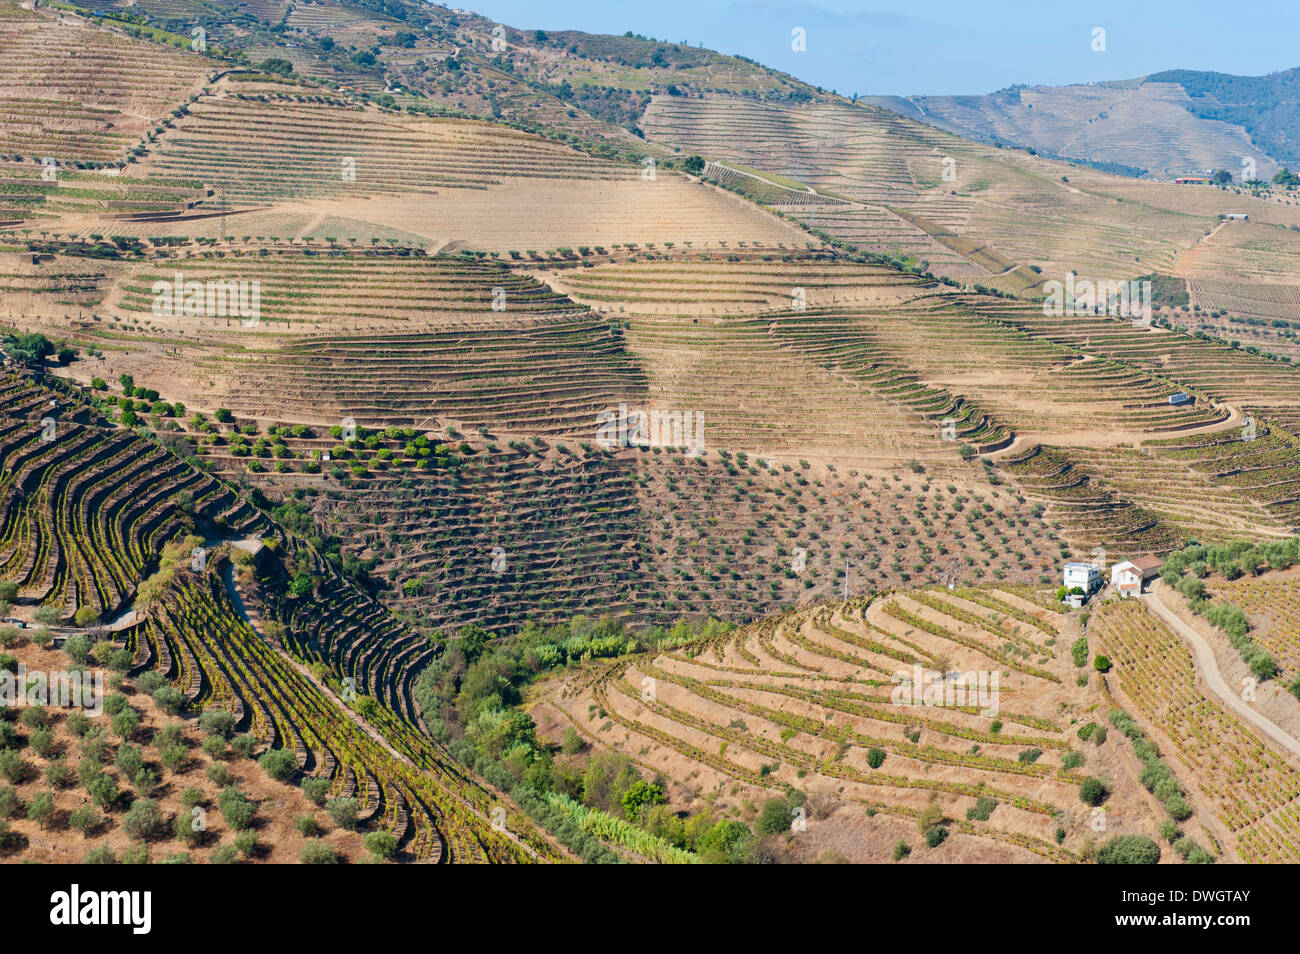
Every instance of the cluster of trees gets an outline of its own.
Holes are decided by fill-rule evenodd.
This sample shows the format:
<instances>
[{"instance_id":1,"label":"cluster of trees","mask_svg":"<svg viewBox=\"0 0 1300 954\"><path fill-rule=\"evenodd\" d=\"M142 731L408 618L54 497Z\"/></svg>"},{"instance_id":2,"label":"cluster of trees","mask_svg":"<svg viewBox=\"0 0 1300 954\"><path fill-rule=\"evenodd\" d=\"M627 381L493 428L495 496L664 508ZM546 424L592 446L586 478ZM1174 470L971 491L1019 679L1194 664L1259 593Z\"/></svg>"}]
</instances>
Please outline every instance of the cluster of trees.
<instances>
[{"instance_id":1,"label":"cluster of trees","mask_svg":"<svg viewBox=\"0 0 1300 954\"><path fill-rule=\"evenodd\" d=\"M17 363L26 366L41 366L49 356L54 355L59 364L66 365L76 358L76 351L62 342L57 345L49 340L45 335L38 333L6 333L0 339L7 355Z\"/></svg>"},{"instance_id":2,"label":"cluster of trees","mask_svg":"<svg viewBox=\"0 0 1300 954\"><path fill-rule=\"evenodd\" d=\"M292 62L287 59L276 57L264 59L258 66L258 69L264 73L277 75L290 76L294 73L294 68Z\"/></svg>"},{"instance_id":3,"label":"cluster of trees","mask_svg":"<svg viewBox=\"0 0 1300 954\"><path fill-rule=\"evenodd\" d=\"M547 672L594 658L614 656L706 638L731 627L713 620L633 632L624 623L606 618L595 620L579 615L568 622L544 627L531 622L511 636L495 637L473 624L463 628L444 653L422 672L413 691L432 733L457 756L496 785L509 791L518 803L588 861L618 861L609 849L547 806L544 796L552 791L637 826L671 846L698 853L705 862L746 863L763 856L764 837L789 830L794 808L803 803L803 794L791 789L784 798L772 799L757 811L754 828L708 809L692 816L677 812L667 804L667 779L644 777L629 757L617 752L588 753L586 743L576 731L568 728L559 747L538 738L534 719L521 707L527 687Z\"/></svg>"},{"instance_id":4,"label":"cluster of trees","mask_svg":"<svg viewBox=\"0 0 1300 954\"><path fill-rule=\"evenodd\" d=\"M1265 569L1284 569L1300 561L1300 538L1290 538L1257 545L1249 540L1237 540L1221 546L1207 546L1194 543L1181 550L1170 553L1162 565L1161 578L1172 587L1185 572L1202 579L1210 572L1216 572L1231 580L1247 575L1256 575Z\"/></svg>"}]
</instances>

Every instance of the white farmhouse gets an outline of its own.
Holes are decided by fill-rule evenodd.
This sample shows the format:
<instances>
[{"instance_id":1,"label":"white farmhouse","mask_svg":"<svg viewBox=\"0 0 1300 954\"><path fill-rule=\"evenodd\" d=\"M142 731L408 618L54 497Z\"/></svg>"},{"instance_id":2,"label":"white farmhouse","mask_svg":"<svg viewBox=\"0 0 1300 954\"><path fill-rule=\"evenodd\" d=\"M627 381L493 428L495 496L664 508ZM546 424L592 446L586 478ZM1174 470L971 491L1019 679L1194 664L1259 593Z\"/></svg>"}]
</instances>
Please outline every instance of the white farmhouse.
<instances>
[{"instance_id":1,"label":"white farmhouse","mask_svg":"<svg viewBox=\"0 0 1300 954\"><path fill-rule=\"evenodd\" d=\"M1102 577L1099 568L1092 564L1080 562L1070 562L1065 564L1063 572L1063 583L1068 588L1081 587L1086 594L1090 594L1102 586Z\"/></svg>"}]
</instances>

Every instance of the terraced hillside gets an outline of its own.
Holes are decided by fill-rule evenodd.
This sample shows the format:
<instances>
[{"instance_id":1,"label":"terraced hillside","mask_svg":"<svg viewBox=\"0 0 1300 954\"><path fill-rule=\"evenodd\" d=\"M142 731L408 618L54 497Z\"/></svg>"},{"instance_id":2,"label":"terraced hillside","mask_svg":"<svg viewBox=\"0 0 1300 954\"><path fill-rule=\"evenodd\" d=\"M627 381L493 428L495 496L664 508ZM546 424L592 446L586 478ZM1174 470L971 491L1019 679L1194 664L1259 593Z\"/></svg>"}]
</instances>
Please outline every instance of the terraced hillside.
<instances>
[{"instance_id":1,"label":"terraced hillside","mask_svg":"<svg viewBox=\"0 0 1300 954\"><path fill-rule=\"evenodd\" d=\"M254 510L225 487L149 443L98 424L86 409L13 373L5 373L0 398L0 418L3 422L3 536L0 545L0 575L18 584L18 599L24 603L51 606L65 616L88 607L95 619L109 620L123 610L133 597L137 584L163 546L201 521L239 533L255 532L263 523Z\"/></svg>"},{"instance_id":2,"label":"terraced hillside","mask_svg":"<svg viewBox=\"0 0 1300 954\"><path fill-rule=\"evenodd\" d=\"M952 450L961 443L986 455L1033 500L1048 507L1048 517L1079 550L1168 551L1187 533L1220 539L1235 532L1280 533L1290 524L1266 489L1241 494L1175 448L1214 443L1249 451L1240 439L1245 417L1236 402L1271 393L1278 404L1248 406L1260 419L1289 416L1291 368L1185 336L1113 319L1049 318L1033 306L953 291L928 279L846 261L744 252L724 261L659 258L548 273L548 280L569 294L626 322L628 347L648 368L649 392L674 406L726 409L720 440L756 454L815 446L824 455L871 465L918 460L941 471L954 464ZM1205 348L1235 369L1206 378ZM1173 405L1168 397L1185 389L1199 396L1193 404ZM760 359L768 372L756 378L750 370ZM1247 375L1257 387L1236 387ZM1219 504L1205 509L1207 494Z\"/></svg>"},{"instance_id":3,"label":"terraced hillside","mask_svg":"<svg viewBox=\"0 0 1300 954\"><path fill-rule=\"evenodd\" d=\"M1140 181L955 136L890 112L840 98L740 58L654 39L516 30L466 12L402 2L113 0L102 10L0 8L0 603L111 662L133 697L186 720L222 721L305 797L351 806L359 833L335 836L353 860L361 837L419 862L694 861L728 858L727 833L762 843L746 860L1089 861L1117 834L1159 837L1166 861L1276 861L1292 857L1293 769L1198 687L1192 655L1139 604L1066 612L1055 590L1063 560L1169 553L1194 540L1287 539L1300 529L1300 415L1291 325L1300 204L1285 187L1253 193ZM1042 300L1050 281L1151 279L1150 319L1056 311ZM994 698L931 706L902 697L926 671L949 690L964 672L999 681ZM183 51L186 28L210 29L212 57ZM1269 645L1287 654L1282 614Z\"/></svg>"},{"instance_id":4,"label":"terraced hillside","mask_svg":"<svg viewBox=\"0 0 1300 954\"><path fill-rule=\"evenodd\" d=\"M1134 780L1136 762L1119 732L1100 745L1092 736L1106 699L1097 676L1079 678L1065 648L1078 634L1076 619L1045 610L1023 594L988 588L900 591L778 616L699 644L594 666L585 674L549 683L530 711L556 734L571 727L592 744L624 752L645 770L669 778L673 806L686 809L704 802L740 809L791 787L804 795L806 831L794 825L787 844L805 861L832 850L858 861L884 861L900 839L916 861L1074 861L1090 856L1102 834L1154 834L1160 815ZM1095 812L1080 799L1083 782L1102 775L1111 787L1105 807ZM979 677L998 678L998 691L976 692ZM970 680L960 692L952 677L965 672Z\"/></svg>"},{"instance_id":5,"label":"terraced hillside","mask_svg":"<svg viewBox=\"0 0 1300 954\"><path fill-rule=\"evenodd\" d=\"M875 472L926 472L965 484L970 468L961 457L981 453L1041 504L1077 550L1164 551L1189 534L1277 533L1291 524L1284 488L1239 481L1200 462L1191 448L1224 446L1259 455L1296 416L1290 366L1210 341L1108 318L1046 317L1032 305L954 290L932 279L818 250L581 249L548 257L428 256L414 249L340 246L248 248L241 242L212 251L196 245L153 262L118 254L93 262L65 256L46 266L16 265L13 281L46 316L39 326L61 330L96 357L70 366L83 386L128 374L140 382L166 383L167 398L210 413L219 407L268 422L415 428L447 441L446 428L500 430L506 439L542 435L590 442L597 437L597 414L622 405L701 415L709 446L768 460L822 459ZM184 281L260 283L260 319L155 314L155 282L172 286L178 273ZM282 459L315 459L327 447L308 444ZM1246 447L1247 416L1261 441ZM1168 402L1179 391L1195 396L1187 405ZM1208 494L1223 504L1211 511L1199 506Z\"/></svg>"},{"instance_id":6,"label":"terraced hillside","mask_svg":"<svg viewBox=\"0 0 1300 954\"><path fill-rule=\"evenodd\" d=\"M935 272L1022 293L1071 269L1085 276L1121 280L1152 272L1183 274L1180 255L1193 249L1223 214L1246 212L1254 223L1300 225L1294 205L1212 189L1197 190L1125 179L1011 150L978 145L875 107L839 102L805 105L740 102L714 94L693 98L658 95L647 109L644 124L650 137L714 160L792 179L830 197L826 208L806 201L772 205L808 225L856 246L925 261ZM1218 260L1212 269L1227 279L1236 266ZM1237 265L1248 264L1240 251L1228 256Z\"/></svg>"},{"instance_id":7,"label":"terraced hillside","mask_svg":"<svg viewBox=\"0 0 1300 954\"><path fill-rule=\"evenodd\" d=\"M252 72L222 79L147 150L140 167L150 177L202 179L214 193L199 209L232 214L168 223L166 234L214 236L241 234L350 240L397 239L439 247L467 246L499 252L627 242L690 242L713 245L748 240L769 243L802 241L799 231L720 191L704 188L665 168L616 162L531 133L482 122L381 111L317 87L268 83Z\"/></svg>"},{"instance_id":8,"label":"terraced hillside","mask_svg":"<svg viewBox=\"0 0 1300 954\"><path fill-rule=\"evenodd\" d=\"M1300 805L1300 770L1259 736L1257 731L1200 686L1191 650L1144 606L1135 601L1121 601L1103 606L1094 623L1098 646L1115 664L1114 684L1127 701L1126 707L1144 723L1167 756L1176 760L1177 778L1191 789L1194 805L1214 818L1223 828L1202 819L1205 832L1249 863L1288 863L1300 858L1296 820Z\"/></svg>"},{"instance_id":9,"label":"terraced hillside","mask_svg":"<svg viewBox=\"0 0 1300 954\"><path fill-rule=\"evenodd\" d=\"M1219 167L1237 173L1245 156L1253 159L1259 178L1267 180L1275 174L1286 157L1271 155L1241 126L1210 117L1223 104L1193 86L1194 94L1166 74L1126 81L1058 86L1024 86L972 98L935 96L872 98L874 103L964 137L1033 147L1046 154L1131 168L1133 173L1164 179Z\"/></svg>"},{"instance_id":10,"label":"terraced hillside","mask_svg":"<svg viewBox=\"0 0 1300 954\"><path fill-rule=\"evenodd\" d=\"M419 667L441 648L404 629L339 576L310 545L286 535L224 485L145 440L107 425L88 408L13 372L5 372L0 450L5 498L1 572L13 585L19 607L48 607L57 621L74 614L87 639L117 642L130 672L156 671L178 693L174 704L192 713L222 709L260 745L285 750L295 757L287 776L319 778L333 798L356 798L361 821L390 831L408 858L423 861L521 861L554 859L557 853L505 799L477 783L421 733L408 688ZM257 534L274 558L253 566L230 542ZM492 812L510 809L505 826L494 826ZM289 577L305 580L306 589L289 587Z\"/></svg>"},{"instance_id":11,"label":"terraced hillside","mask_svg":"<svg viewBox=\"0 0 1300 954\"><path fill-rule=\"evenodd\" d=\"M0 75L0 152L8 161L0 166L51 156L59 165L122 164L131 149L189 95L195 94L219 63L205 57L169 49L91 25L77 18L29 10L7 0L0 4L0 43L4 51L5 70Z\"/></svg>"},{"instance_id":12,"label":"terraced hillside","mask_svg":"<svg viewBox=\"0 0 1300 954\"><path fill-rule=\"evenodd\" d=\"M593 418L597 409L644 394L644 376L604 318L497 262L462 256L430 257L417 250L277 248L271 255L264 249L132 266L123 272L104 300L112 315L83 317L67 325L68 333L105 356L80 368L88 385L92 375L114 380L124 372L143 380L167 378L169 396L200 408L227 407L243 414L336 425L349 418L368 423L415 424L435 419L470 426L482 424L550 433L572 431ZM180 305L158 315L155 283L174 284L178 274L183 282L258 282L259 315L256 321L237 314L185 316Z\"/></svg>"}]
</instances>

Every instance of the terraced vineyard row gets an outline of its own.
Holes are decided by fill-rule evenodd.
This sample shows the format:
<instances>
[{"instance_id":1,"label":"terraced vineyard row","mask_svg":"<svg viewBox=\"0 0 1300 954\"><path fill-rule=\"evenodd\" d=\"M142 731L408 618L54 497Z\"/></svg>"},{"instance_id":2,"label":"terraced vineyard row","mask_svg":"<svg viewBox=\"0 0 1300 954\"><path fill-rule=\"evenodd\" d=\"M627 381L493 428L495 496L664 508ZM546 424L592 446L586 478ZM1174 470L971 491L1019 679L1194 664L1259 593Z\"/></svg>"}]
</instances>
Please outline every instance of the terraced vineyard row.
<instances>
[{"instance_id":1,"label":"terraced vineyard row","mask_svg":"<svg viewBox=\"0 0 1300 954\"><path fill-rule=\"evenodd\" d=\"M269 102L246 100L240 95L241 83L234 82L229 94L199 99L173 132L163 137L145 164L150 173L202 180L231 202L255 204L298 197L357 197L388 193L422 194L449 189L483 189L509 176L570 180L636 178L637 170L593 158L537 137L491 124L460 120L414 119L376 114L363 109L277 99ZM254 89L247 95L265 95Z\"/></svg>"},{"instance_id":2,"label":"terraced vineyard row","mask_svg":"<svg viewBox=\"0 0 1300 954\"><path fill-rule=\"evenodd\" d=\"M238 726L264 741L295 752L300 771L330 781L330 797L355 797L362 806L361 820L392 831L418 861L530 861L540 852L553 858L552 849L534 835L527 846L492 829L490 810L500 804L399 716L385 710L369 719L348 714L337 696L323 688L283 652L272 647L241 618L222 582L223 558L212 560L204 577L194 580L186 570L148 621L126 635L128 645L175 682L195 708L225 708L236 716Z\"/></svg>"},{"instance_id":3,"label":"terraced vineyard row","mask_svg":"<svg viewBox=\"0 0 1300 954\"><path fill-rule=\"evenodd\" d=\"M991 858L1073 861L1089 830L1078 797L1083 774L1060 763L1073 750L1072 734L1060 720L1079 703L1055 672L1057 627L1045 612L1003 590L977 589L901 592L786 614L682 650L663 652L599 667L588 677L571 679L547 695L546 702L583 736L633 755L648 771L665 771L702 799L751 800L787 785L827 796L838 809L911 817L935 803L951 821L954 839L973 839ZM989 711L988 696L976 697L974 673L994 670L1001 678L996 718ZM936 670L935 682L912 685L913 665ZM957 692L951 675L970 672L969 694ZM1067 763L1078 767L1088 756L1078 752Z\"/></svg>"},{"instance_id":4,"label":"terraced vineyard row","mask_svg":"<svg viewBox=\"0 0 1300 954\"><path fill-rule=\"evenodd\" d=\"M5 68L0 75L0 155L55 158L61 166L81 162L120 163L152 125L199 88L217 62L84 25L69 17L51 22L46 14L29 11L8 0L0 5L0 48L4 48Z\"/></svg>"},{"instance_id":5,"label":"terraced vineyard row","mask_svg":"<svg viewBox=\"0 0 1300 954\"><path fill-rule=\"evenodd\" d=\"M1246 862L1293 863L1300 860L1300 773L1258 737L1243 722L1197 688L1192 652L1142 605L1133 600L1107 603L1095 614L1093 625L1102 650L1113 661L1120 688L1142 715L1174 744L1174 756L1185 766L1218 817L1236 839L1235 849Z\"/></svg>"},{"instance_id":6,"label":"terraced vineyard row","mask_svg":"<svg viewBox=\"0 0 1300 954\"><path fill-rule=\"evenodd\" d=\"M4 502L0 547L0 577L18 582L22 602L51 605L70 617L80 607L90 607L100 619L113 615L130 599L139 576L165 544L201 519L241 532L261 525L258 515L225 486L181 463L153 444L99 424L73 402L61 401L14 372L6 372L0 379L0 487Z\"/></svg>"},{"instance_id":7,"label":"terraced vineyard row","mask_svg":"<svg viewBox=\"0 0 1300 954\"><path fill-rule=\"evenodd\" d=\"M0 162L0 225L11 226L53 218L61 214L91 214L119 220L165 217L176 214L199 203L207 194L201 183L193 180L142 178L134 176L84 172L31 162L26 163Z\"/></svg>"}]
</instances>

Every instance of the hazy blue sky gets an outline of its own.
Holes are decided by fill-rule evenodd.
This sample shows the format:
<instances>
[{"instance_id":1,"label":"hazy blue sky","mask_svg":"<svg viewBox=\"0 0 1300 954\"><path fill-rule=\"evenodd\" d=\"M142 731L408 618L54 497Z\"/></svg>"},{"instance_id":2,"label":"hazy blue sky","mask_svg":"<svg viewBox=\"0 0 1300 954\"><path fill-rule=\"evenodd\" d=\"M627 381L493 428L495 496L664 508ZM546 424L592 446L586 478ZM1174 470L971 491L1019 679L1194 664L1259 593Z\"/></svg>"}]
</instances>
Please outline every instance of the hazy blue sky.
<instances>
[{"instance_id":1,"label":"hazy blue sky","mask_svg":"<svg viewBox=\"0 0 1300 954\"><path fill-rule=\"evenodd\" d=\"M1300 3L1259 0L1247 2L1142 0L1073 2L1069 0L926 0L922 2L818 0L447 0L448 6L462 6L514 27L622 34L628 30L648 36L742 54L842 94L970 94L988 92L1016 83L1053 85L1130 78L1174 67L1258 75L1300 65L1296 18ZM798 26L806 31L807 51L791 51L791 31ZM1093 30L1105 29L1105 52L1093 52Z\"/></svg>"}]
</instances>

